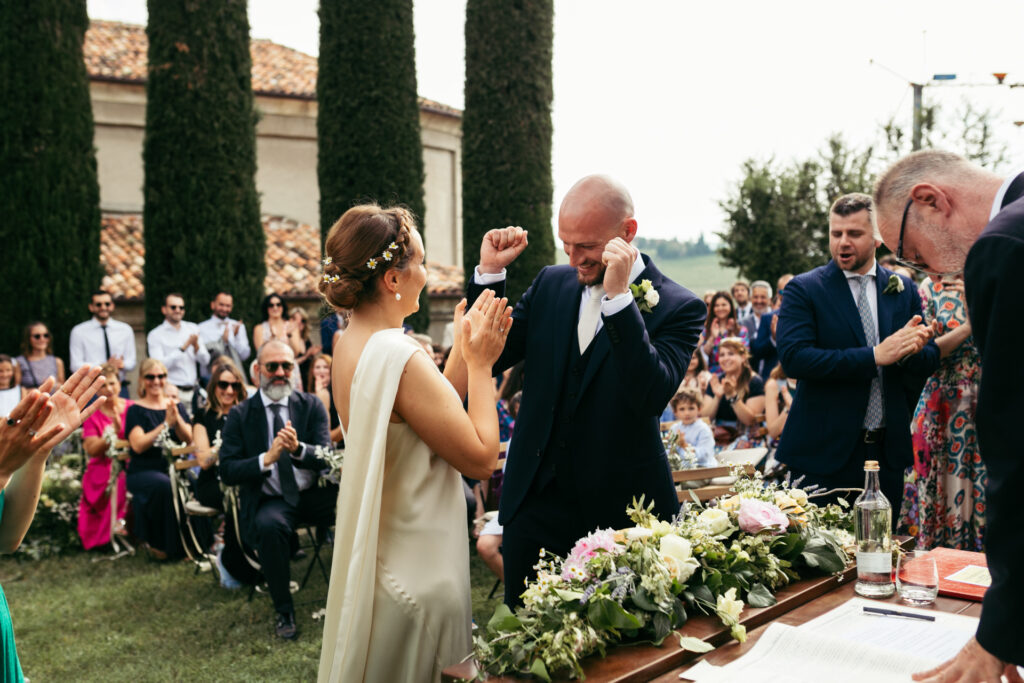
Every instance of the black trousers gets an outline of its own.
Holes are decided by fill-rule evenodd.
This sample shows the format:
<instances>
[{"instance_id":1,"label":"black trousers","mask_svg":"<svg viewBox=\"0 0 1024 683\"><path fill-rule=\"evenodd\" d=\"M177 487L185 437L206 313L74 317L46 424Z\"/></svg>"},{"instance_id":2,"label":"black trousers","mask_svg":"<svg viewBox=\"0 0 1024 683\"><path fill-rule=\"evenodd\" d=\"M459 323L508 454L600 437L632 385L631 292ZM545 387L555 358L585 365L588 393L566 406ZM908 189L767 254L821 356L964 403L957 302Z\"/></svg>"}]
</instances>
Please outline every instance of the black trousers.
<instances>
[{"instance_id":1,"label":"black trousers","mask_svg":"<svg viewBox=\"0 0 1024 683\"><path fill-rule=\"evenodd\" d=\"M275 610L279 612L293 612L294 608L289 588L290 578L290 563L292 552L291 538L299 524L311 524L319 526L331 526L335 521L338 490L337 486L314 486L300 492L298 506L292 506L279 496L262 496L255 518L255 545Z\"/></svg>"},{"instance_id":2,"label":"black trousers","mask_svg":"<svg viewBox=\"0 0 1024 683\"><path fill-rule=\"evenodd\" d=\"M866 444L859 439L853 453L841 469L831 474L815 474L790 467L791 479L795 480L801 476L805 477L801 485L818 484L826 489L843 488L863 488L865 481L864 462L868 460L876 460L880 463L879 476L881 491L891 504L893 513L892 523L894 530L899 515L903 496L904 478L904 469L891 469L886 462L883 443ZM819 507L834 502L843 496L852 505L860 492L845 492L812 499Z\"/></svg>"}]
</instances>

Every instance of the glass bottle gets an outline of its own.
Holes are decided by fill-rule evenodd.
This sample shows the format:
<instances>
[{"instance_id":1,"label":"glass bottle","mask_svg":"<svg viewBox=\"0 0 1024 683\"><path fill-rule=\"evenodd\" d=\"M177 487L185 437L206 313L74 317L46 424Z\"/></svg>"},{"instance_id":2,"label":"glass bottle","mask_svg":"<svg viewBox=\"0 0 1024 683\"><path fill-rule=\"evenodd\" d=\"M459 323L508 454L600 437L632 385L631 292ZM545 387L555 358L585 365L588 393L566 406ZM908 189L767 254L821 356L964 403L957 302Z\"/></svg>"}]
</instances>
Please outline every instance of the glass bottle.
<instances>
[{"instance_id":1,"label":"glass bottle","mask_svg":"<svg viewBox=\"0 0 1024 683\"><path fill-rule=\"evenodd\" d=\"M865 480L864 491L854 502L854 522L857 547L856 558L857 570L856 593L865 597L880 598L891 596L895 590L892 574L892 558L891 535L892 513L891 504L880 491L878 461L865 461Z\"/></svg>"}]
</instances>

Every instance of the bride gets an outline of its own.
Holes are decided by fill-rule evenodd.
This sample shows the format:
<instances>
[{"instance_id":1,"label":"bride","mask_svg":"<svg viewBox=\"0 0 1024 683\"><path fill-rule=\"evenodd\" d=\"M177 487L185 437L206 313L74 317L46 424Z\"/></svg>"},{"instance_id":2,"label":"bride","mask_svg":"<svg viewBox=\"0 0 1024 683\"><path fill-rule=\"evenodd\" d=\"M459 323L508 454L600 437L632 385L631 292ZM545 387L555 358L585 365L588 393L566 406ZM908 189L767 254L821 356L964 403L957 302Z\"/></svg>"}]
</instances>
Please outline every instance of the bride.
<instances>
[{"instance_id":1,"label":"bride","mask_svg":"<svg viewBox=\"0 0 1024 683\"><path fill-rule=\"evenodd\" d=\"M501 352L512 321L507 301L486 292L464 316L465 301L456 308L456 339L445 372L451 382L441 375L418 343L403 333L402 320L418 309L419 295L426 282L423 243L409 211L399 208L384 209L373 204L353 207L332 227L326 239L322 295L335 310L352 309L349 326L334 348L332 374L334 401L345 436L346 454L339 496L333 563L319 672L319 681L439 681L442 668L460 662L471 650L471 611L465 501L460 474L479 479L488 478L496 465L499 442L491 367ZM463 403L453 386L468 386L468 411Z\"/></svg>"}]
</instances>

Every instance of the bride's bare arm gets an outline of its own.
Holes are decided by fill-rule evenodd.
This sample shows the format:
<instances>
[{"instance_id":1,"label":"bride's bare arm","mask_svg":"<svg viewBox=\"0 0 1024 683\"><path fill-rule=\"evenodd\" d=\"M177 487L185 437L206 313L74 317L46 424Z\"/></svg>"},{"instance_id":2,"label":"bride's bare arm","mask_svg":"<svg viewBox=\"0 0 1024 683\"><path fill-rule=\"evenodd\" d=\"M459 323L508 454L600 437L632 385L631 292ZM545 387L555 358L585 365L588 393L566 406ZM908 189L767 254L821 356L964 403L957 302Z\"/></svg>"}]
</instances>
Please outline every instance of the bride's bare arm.
<instances>
[{"instance_id":1,"label":"bride's bare arm","mask_svg":"<svg viewBox=\"0 0 1024 683\"><path fill-rule=\"evenodd\" d=\"M464 319L460 343L466 366L468 393L468 409L464 410L459 398L437 372L428 358L422 354L414 354L405 368L396 399L395 410L433 451L466 476L479 479L489 477L496 465L498 454L498 423L491 372L491 367L502 351L511 323L511 311L506 299L494 299L480 310L473 309Z\"/></svg>"}]
</instances>

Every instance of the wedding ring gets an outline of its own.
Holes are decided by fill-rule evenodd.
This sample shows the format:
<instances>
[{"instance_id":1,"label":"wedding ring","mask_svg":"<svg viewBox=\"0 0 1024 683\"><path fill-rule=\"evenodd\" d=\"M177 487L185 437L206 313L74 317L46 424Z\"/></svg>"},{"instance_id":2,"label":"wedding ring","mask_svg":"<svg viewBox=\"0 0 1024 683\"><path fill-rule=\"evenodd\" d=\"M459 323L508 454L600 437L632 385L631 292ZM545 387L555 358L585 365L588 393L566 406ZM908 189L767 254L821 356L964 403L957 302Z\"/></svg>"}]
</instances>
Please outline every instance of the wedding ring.
<instances>
[{"instance_id":1,"label":"wedding ring","mask_svg":"<svg viewBox=\"0 0 1024 683\"><path fill-rule=\"evenodd\" d=\"M18 421L12 418L7 418L6 422L8 426L15 426L18 422Z\"/></svg>"},{"instance_id":2,"label":"wedding ring","mask_svg":"<svg viewBox=\"0 0 1024 683\"><path fill-rule=\"evenodd\" d=\"M66 395L72 396L72 392L62 387L61 390L62 392L68 394Z\"/></svg>"}]
</instances>

